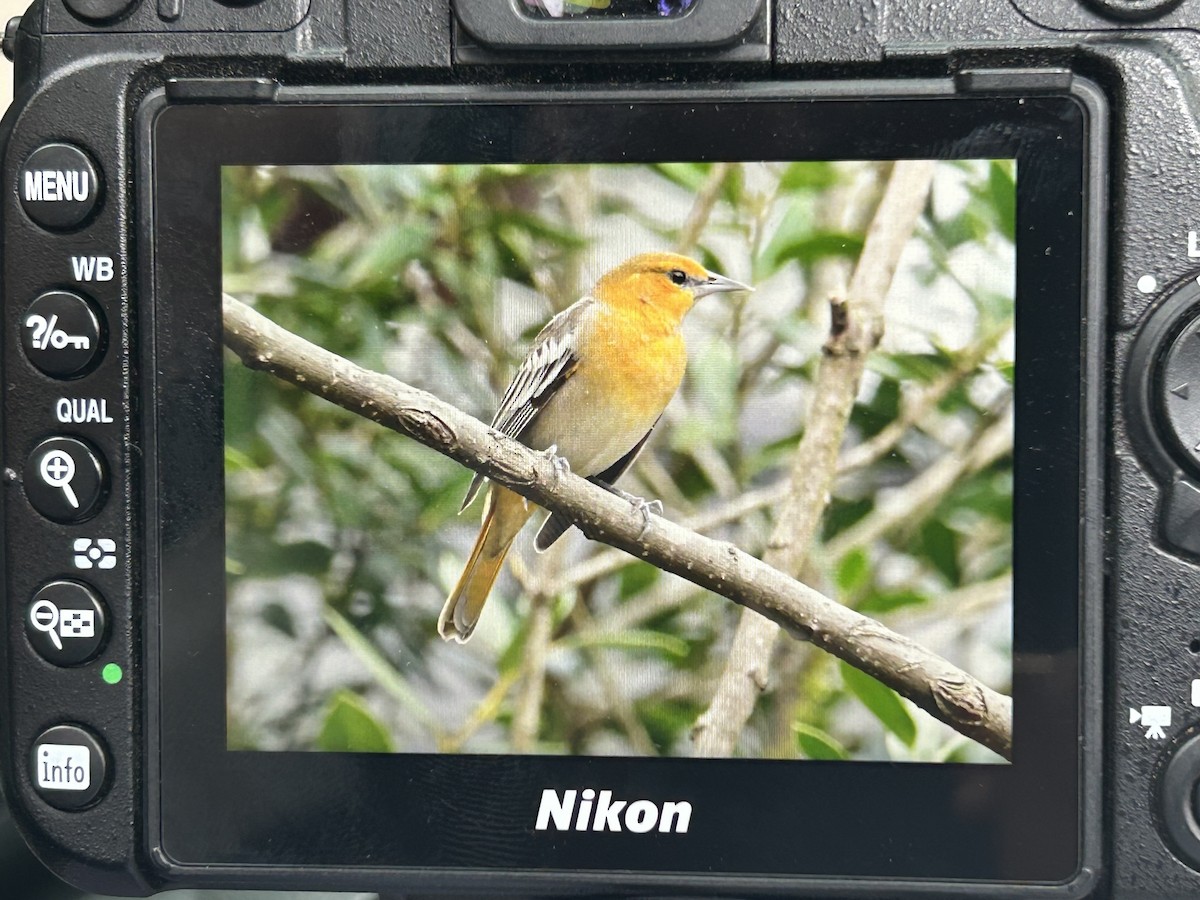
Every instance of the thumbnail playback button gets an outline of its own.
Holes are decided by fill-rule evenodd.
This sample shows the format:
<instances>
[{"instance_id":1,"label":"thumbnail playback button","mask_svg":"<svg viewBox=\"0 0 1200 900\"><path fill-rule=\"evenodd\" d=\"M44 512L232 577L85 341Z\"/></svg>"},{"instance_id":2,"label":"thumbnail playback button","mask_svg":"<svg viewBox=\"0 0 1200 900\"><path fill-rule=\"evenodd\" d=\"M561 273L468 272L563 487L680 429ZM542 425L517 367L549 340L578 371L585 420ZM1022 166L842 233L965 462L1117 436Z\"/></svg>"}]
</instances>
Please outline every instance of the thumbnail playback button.
<instances>
[{"instance_id":1,"label":"thumbnail playback button","mask_svg":"<svg viewBox=\"0 0 1200 900\"><path fill-rule=\"evenodd\" d=\"M98 738L83 728L72 725L60 725L43 732L35 742L30 756L31 780L36 791L50 805L63 810L79 810L94 802L104 790L107 772L106 753Z\"/></svg>"},{"instance_id":2,"label":"thumbnail playback button","mask_svg":"<svg viewBox=\"0 0 1200 900\"><path fill-rule=\"evenodd\" d=\"M104 643L107 622L105 605L97 593L81 583L57 579L41 587L32 598L25 615L25 630L30 643L45 660L59 666L74 666L89 661L97 655Z\"/></svg>"},{"instance_id":3,"label":"thumbnail playback button","mask_svg":"<svg viewBox=\"0 0 1200 900\"><path fill-rule=\"evenodd\" d=\"M18 191L24 210L37 225L50 230L71 230L81 225L89 216L98 202L102 186L98 171L86 154L77 147L62 143L51 143L36 149L25 161L18 173Z\"/></svg>"},{"instance_id":4,"label":"thumbnail playback button","mask_svg":"<svg viewBox=\"0 0 1200 900\"><path fill-rule=\"evenodd\" d=\"M106 472L99 456L85 443L75 438L55 437L43 441L35 448L26 463L23 472L23 484L26 496L33 507L46 518L62 523L80 522L94 514L103 499L107 486Z\"/></svg>"}]
</instances>

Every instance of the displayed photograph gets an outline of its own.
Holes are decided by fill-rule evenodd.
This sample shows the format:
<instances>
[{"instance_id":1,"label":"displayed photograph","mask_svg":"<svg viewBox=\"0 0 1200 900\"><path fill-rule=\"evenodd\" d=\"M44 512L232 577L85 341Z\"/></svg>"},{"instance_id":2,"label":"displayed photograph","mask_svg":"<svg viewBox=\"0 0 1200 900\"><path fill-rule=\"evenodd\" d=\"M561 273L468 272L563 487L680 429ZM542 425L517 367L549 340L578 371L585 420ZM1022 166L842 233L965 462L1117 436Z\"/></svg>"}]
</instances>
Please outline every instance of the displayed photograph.
<instances>
[{"instance_id":1,"label":"displayed photograph","mask_svg":"<svg viewBox=\"0 0 1200 900\"><path fill-rule=\"evenodd\" d=\"M1016 176L1013 160L957 160L224 167L221 194L226 545L227 743L231 750L721 758L1003 764L1012 759L1014 365ZM504 438L532 462L545 508L495 465ZM496 435L478 443L458 435L436 401ZM398 415L420 427L402 434Z\"/></svg>"}]
</instances>

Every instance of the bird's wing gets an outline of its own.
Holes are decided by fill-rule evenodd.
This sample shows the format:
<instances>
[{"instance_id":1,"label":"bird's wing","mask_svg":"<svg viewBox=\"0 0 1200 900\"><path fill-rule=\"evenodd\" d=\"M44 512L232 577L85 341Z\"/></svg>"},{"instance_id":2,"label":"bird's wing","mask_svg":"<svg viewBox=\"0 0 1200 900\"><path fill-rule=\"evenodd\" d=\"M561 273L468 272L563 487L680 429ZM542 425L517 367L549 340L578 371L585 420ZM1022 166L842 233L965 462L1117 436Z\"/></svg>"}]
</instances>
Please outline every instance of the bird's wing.
<instances>
[{"instance_id":1,"label":"bird's wing","mask_svg":"<svg viewBox=\"0 0 1200 900\"><path fill-rule=\"evenodd\" d=\"M655 423L630 451L606 470L586 479L603 487L611 487L634 464L648 441L658 421L656 419ZM572 524L564 515L552 513L538 530L534 544L536 552L544 552L568 530Z\"/></svg>"},{"instance_id":2,"label":"bird's wing","mask_svg":"<svg viewBox=\"0 0 1200 900\"><path fill-rule=\"evenodd\" d=\"M576 370L580 359L577 352L580 331L594 312L596 301L586 296L553 317L539 333L501 400L499 407L491 423L492 427L518 440L554 394ZM461 508L466 509L475 498L484 480L484 475L475 474Z\"/></svg>"}]
</instances>

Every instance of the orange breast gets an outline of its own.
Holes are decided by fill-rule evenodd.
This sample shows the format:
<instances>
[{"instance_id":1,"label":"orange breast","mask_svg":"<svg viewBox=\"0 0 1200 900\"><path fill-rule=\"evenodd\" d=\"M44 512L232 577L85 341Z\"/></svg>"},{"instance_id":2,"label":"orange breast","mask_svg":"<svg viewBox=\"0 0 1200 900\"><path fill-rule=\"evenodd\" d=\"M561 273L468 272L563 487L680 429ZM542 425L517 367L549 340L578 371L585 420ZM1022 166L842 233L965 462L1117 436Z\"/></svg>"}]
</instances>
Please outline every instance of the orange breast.
<instances>
[{"instance_id":1,"label":"orange breast","mask_svg":"<svg viewBox=\"0 0 1200 900\"><path fill-rule=\"evenodd\" d=\"M608 386L636 420L656 419L672 398L680 385L687 363L685 344L681 335L670 318L650 310L639 315L640 310L611 309L597 317L591 345L598 354L593 375Z\"/></svg>"}]
</instances>

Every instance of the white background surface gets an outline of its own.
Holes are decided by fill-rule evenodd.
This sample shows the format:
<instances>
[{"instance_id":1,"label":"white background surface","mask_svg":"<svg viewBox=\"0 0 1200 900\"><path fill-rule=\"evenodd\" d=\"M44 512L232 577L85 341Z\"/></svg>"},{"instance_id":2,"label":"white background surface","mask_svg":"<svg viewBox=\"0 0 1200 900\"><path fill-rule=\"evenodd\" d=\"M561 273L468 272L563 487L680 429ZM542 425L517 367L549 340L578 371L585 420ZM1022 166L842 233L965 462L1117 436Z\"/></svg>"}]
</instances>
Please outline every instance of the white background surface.
<instances>
[{"instance_id":1,"label":"white background surface","mask_svg":"<svg viewBox=\"0 0 1200 900\"><path fill-rule=\"evenodd\" d=\"M11 99L13 78L12 64L0 56L0 109L6 109ZM21 15L28 6L28 0L0 0L0 29L11 17Z\"/></svg>"}]
</instances>

